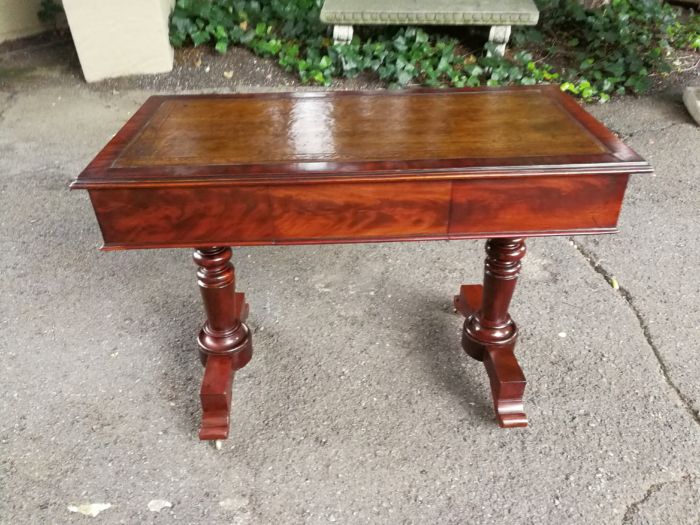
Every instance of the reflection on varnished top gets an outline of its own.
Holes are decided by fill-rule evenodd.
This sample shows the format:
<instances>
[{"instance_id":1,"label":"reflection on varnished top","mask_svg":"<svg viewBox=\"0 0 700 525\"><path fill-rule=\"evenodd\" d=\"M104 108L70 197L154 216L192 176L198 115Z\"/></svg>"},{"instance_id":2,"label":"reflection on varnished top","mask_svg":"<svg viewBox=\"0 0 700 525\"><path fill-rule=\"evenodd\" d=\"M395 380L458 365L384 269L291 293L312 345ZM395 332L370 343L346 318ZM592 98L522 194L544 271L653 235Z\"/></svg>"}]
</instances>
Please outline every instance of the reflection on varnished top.
<instances>
[{"instance_id":1,"label":"reflection on varnished top","mask_svg":"<svg viewBox=\"0 0 700 525\"><path fill-rule=\"evenodd\" d=\"M224 95L184 95L151 97L79 176L73 188L118 188L166 183L173 185L220 183L244 184L264 182L274 184L326 180L390 180L463 179L509 175L545 175L650 172L649 165L556 86L522 86L505 88L425 89L402 91L268 93Z\"/></svg>"},{"instance_id":2,"label":"reflection on varnished top","mask_svg":"<svg viewBox=\"0 0 700 525\"><path fill-rule=\"evenodd\" d=\"M360 94L337 97L314 96L293 98L282 95L254 100L242 98L190 98L165 100L156 111L137 142L126 148L116 165L122 167L189 164L205 162L209 164L245 164L285 162L341 162L440 159L551 156L562 154L599 154L609 151L594 136L576 122L554 99L542 97L536 89L520 91L420 93L409 96L397 94L372 97ZM379 132L383 140L376 140Z\"/></svg>"}]
</instances>

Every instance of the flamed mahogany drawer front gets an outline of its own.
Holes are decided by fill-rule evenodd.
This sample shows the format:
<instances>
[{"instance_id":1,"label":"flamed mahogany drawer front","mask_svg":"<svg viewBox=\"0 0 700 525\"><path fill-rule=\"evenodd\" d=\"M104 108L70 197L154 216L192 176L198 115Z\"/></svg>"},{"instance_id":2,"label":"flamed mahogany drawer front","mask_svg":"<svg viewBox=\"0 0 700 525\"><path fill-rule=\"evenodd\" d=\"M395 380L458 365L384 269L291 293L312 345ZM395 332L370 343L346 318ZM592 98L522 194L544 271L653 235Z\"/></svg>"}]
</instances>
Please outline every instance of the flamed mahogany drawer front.
<instances>
[{"instance_id":1,"label":"flamed mahogany drawer front","mask_svg":"<svg viewBox=\"0 0 700 525\"><path fill-rule=\"evenodd\" d=\"M266 189L254 187L202 187L196 188L169 188L157 189L147 188L89 191L106 246L115 245L121 246L138 245L154 246L171 245L192 245L208 239L224 239L233 237L242 242L247 242L274 237L274 225L270 222L271 210Z\"/></svg>"},{"instance_id":2,"label":"flamed mahogany drawer front","mask_svg":"<svg viewBox=\"0 0 700 525\"><path fill-rule=\"evenodd\" d=\"M346 242L362 240L437 239L478 237L490 233L509 232L527 235L582 231L612 231L615 227L627 180L627 175L591 175L572 177L532 177L413 182L365 182L288 185L112 189L90 191L91 196L107 247L189 246L223 244L265 244L303 242Z\"/></svg>"},{"instance_id":3,"label":"flamed mahogany drawer front","mask_svg":"<svg viewBox=\"0 0 700 525\"><path fill-rule=\"evenodd\" d=\"M266 243L313 240L375 239L420 236L445 236L447 232L451 184L447 181L427 183L406 182L309 184L297 186L205 187L90 191L106 246L144 245L149 246L173 245L194 246L219 242L229 244Z\"/></svg>"},{"instance_id":4,"label":"flamed mahogany drawer front","mask_svg":"<svg viewBox=\"0 0 700 525\"><path fill-rule=\"evenodd\" d=\"M276 186L269 189L277 238L281 240L304 239L334 239L400 237L432 235L445 235L447 231L450 196L450 182L398 182L392 183L311 184L298 186Z\"/></svg>"},{"instance_id":5,"label":"flamed mahogany drawer front","mask_svg":"<svg viewBox=\"0 0 700 525\"><path fill-rule=\"evenodd\" d=\"M574 177L554 177L550 176L458 181L454 182L451 217L449 231L450 235L477 233L502 232L548 232L578 230L615 229L627 182L628 175L582 175Z\"/></svg>"}]
</instances>

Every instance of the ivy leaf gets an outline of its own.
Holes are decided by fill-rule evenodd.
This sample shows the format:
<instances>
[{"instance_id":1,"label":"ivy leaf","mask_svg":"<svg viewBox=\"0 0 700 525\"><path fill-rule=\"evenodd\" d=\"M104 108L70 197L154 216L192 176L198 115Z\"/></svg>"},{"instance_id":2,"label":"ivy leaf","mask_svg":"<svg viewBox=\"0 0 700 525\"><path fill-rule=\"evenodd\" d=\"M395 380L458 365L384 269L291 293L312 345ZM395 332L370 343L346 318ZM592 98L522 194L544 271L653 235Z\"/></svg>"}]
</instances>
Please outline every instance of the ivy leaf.
<instances>
[{"instance_id":1,"label":"ivy leaf","mask_svg":"<svg viewBox=\"0 0 700 525\"><path fill-rule=\"evenodd\" d=\"M215 49L216 51L222 54L226 54L228 47L228 41L223 39L216 42Z\"/></svg>"},{"instance_id":2,"label":"ivy leaf","mask_svg":"<svg viewBox=\"0 0 700 525\"><path fill-rule=\"evenodd\" d=\"M397 77L397 81L401 86L405 86L409 84L413 78L411 74L407 70L403 70L398 73Z\"/></svg>"},{"instance_id":3,"label":"ivy leaf","mask_svg":"<svg viewBox=\"0 0 700 525\"><path fill-rule=\"evenodd\" d=\"M326 69L332 65L332 61L330 57L327 55L322 57L319 63L319 67L322 69Z\"/></svg>"},{"instance_id":4,"label":"ivy leaf","mask_svg":"<svg viewBox=\"0 0 700 525\"><path fill-rule=\"evenodd\" d=\"M471 75L467 80L466 85L469 87L476 87L480 85L480 80L479 76L475 75Z\"/></svg>"},{"instance_id":5,"label":"ivy leaf","mask_svg":"<svg viewBox=\"0 0 700 525\"><path fill-rule=\"evenodd\" d=\"M512 80L518 80L522 78L523 77L523 73L521 69L517 67L512 67L508 72L508 77Z\"/></svg>"},{"instance_id":6,"label":"ivy leaf","mask_svg":"<svg viewBox=\"0 0 700 525\"><path fill-rule=\"evenodd\" d=\"M416 33L415 39L416 43L427 43L429 39L428 35L425 31L419 30Z\"/></svg>"},{"instance_id":7,"label":"ivy leaf","mask_svg":"<svg viewBox=\"0 0 700 525\"><path fill-rule=\"evenodd\" d=\"M255 39L256 35L255 31L249 30L244 33L240 38L240 42L243 44L249 44Z\"/></svg>"},{"instance_id":8,"label":"ivy leaf","mask_svg":"<svg viewBox=\"0 0 700 525\"><path fill-rule=\"evenodd\" d=\"M484 72L483 68L478 65L474 64L465 67L464 69L470 76L474 76L477 77L483 74Z\"/></svg>"},{"instance_id":9,"label":"ivy leaf","mask_svg":"<svg viewBox=\"0 0 700 525\"><path fill-rule=\"evenodd\" d=\"M193 42L196 47L210 40L210 36L208 32L204 31L195 31L191 36Z\"/></svg>"},{"instance_id":10,"label":"ivy leaf","mask_svg":"<svg viewBox=\"0 0 700 525\"><path fill-rule=\"evenodd\" d=\"M228 31L226 29L223 25L217 25L215 28L214 32L214 36L217 40L217 43L221 40L227 39L228 35Z\"/></svg>"},{"instance_id":11,"label":"ivy leaf","mask_svg":"<svg viewBox=\"0 0 700 525\"><path fill-rule=\"evenodd\" d=\"M398 36L398 37L394 39L393 43L396 50L400 52L405 52L408 48L404 36Z\"/></svg>"},{"instance_id":12,"label":"ivy leaf","mask_svg":"<svg viewBox=\"0 0 700 525\"><path fill-rule=\"evenodd\" d=\"M570 92L576 94L578 93L578 90L574 84L570 82L563 82L560 87L561 91L566 92Z\"/></svg>"}]
</instances>

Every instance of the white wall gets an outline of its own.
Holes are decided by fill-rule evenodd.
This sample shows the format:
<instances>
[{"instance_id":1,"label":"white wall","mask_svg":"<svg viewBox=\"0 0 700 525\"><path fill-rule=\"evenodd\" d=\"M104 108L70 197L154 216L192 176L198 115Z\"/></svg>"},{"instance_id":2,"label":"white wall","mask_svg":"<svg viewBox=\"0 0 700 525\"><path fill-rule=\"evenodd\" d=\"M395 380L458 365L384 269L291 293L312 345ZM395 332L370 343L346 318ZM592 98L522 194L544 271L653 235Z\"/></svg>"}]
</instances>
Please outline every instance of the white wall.
<instances>
[{"instance_id":1,"label":"white wall","mask_svg":"<svg viewBox=\"0 0 700 525\"><path fill-rule=\"evenodd\" d=\"M168 19L174 0L63 0L63 5L85 78L89 82L125 75L158 73L171 71L173 62L173 50L169 42L168 29Z\"/></svg>"}]
</instances>

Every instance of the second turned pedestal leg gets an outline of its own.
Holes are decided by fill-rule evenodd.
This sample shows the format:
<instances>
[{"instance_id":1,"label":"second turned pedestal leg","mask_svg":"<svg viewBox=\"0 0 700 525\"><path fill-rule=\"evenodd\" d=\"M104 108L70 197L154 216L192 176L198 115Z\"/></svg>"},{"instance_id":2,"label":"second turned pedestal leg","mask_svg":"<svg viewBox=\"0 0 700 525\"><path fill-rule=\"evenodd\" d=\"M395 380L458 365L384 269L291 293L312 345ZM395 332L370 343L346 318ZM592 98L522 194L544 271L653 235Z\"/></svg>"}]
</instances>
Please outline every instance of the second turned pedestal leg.
<instances>
[{"instance_id":1,"label":"second turned pedestal leg","mask_svg":"<svg viewBox=\"0 0 700 525\"><path fill-rule=\"evenodd\" d=\"M510 303L521 267L521 260L526 253L524 240L519 238L491 239L486 242L486 259L483 285L463 285L455 299L455 308L466 317L462 334L462 345L467 354L479 361L483 361L490 379L493 400L498 422L501 427L512 427L527 426L527 418L524 412L522 399L526 384L526 380L513 352L517 338L518 330L508 312Z\"/></svg>"},{"instance_id":2,"label":"second turned pedestal leg","mask_svg":"<svg viewBox=\"0 0 700 525\"><path fill-rule=\"evenodd\" d=\"M243 293L235 293L235 271L230 261L232 254L231 249L227 247L195 249L193 258L198 267L197 275L207 319L199 335L200 356L205 367L204 377L200 393L202 408L202 420L199 436L201 440L219 440L228 438L231 403L231 390L235 371L246 365L252 357L252 341L250 331L244 323L247 316L248 308Z\"/></svg>"}]
</instances>

